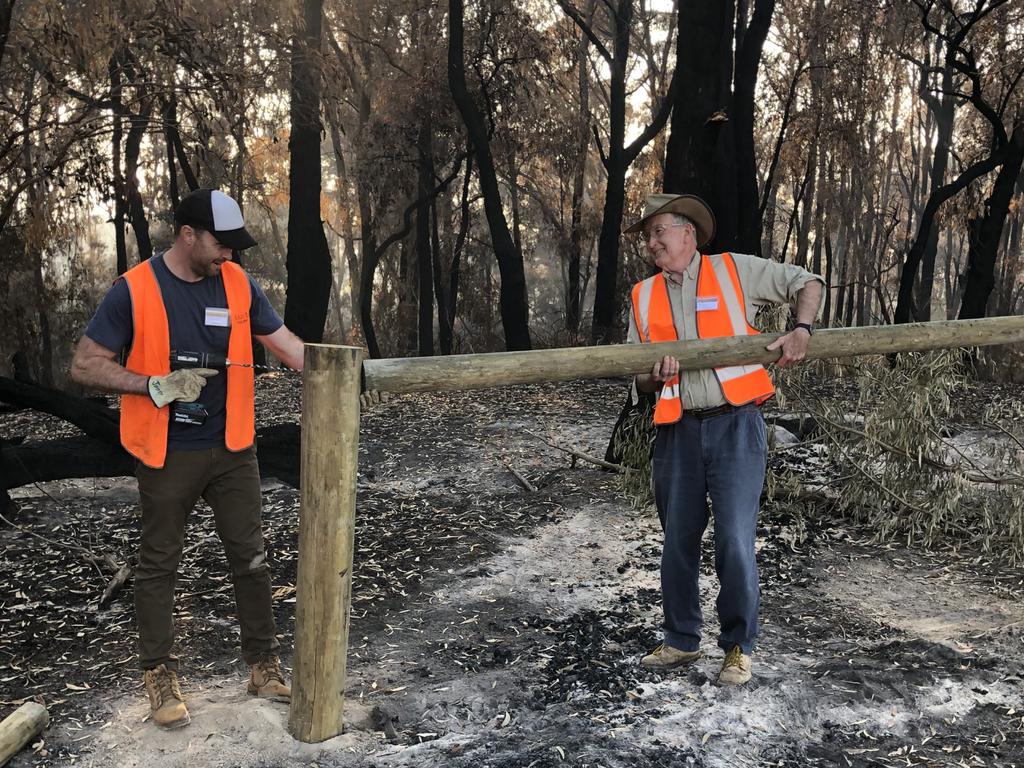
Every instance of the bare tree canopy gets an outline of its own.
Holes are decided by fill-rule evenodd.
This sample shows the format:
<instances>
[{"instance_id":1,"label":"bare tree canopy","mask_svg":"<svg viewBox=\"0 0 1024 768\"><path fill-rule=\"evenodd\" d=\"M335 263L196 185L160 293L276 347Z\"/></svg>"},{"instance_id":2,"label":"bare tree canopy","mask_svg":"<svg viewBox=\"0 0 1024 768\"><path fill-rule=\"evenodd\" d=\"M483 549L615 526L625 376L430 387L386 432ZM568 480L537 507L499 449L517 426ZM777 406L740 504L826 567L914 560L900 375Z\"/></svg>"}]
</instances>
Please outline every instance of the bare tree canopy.
<instances>
[{"instance_id":1,"label":"bare tree canopy","mask_svg":"<svg viewBox=\"0 0 1024 768\"><path fill-rule=\"evenodd\" d=\"M629 286L650 270L641 244L621 235L651 192L694 193L710 201L719 223L713 249L747 252L808 267L829 281L823 322L845 326L1016 313L1024 308L1021 272L1024 7L1008 0L920 0L900 4L813 0L564 0L513 5L466 0L441 6L403 0L205 3L188 11L140 2L54 3L21 0L0 6L0 136L0 264L6 277L0 310L6 328L0 373L13 375L15 357L27 378L61 386L71 343L116 275L169 245L171 210L185 192L200 185L221 187L240 201L261 246L247 253L245 265L305 339L364 343L372 356L405 356L621 341Z\"/></svg>"}]
</instances>

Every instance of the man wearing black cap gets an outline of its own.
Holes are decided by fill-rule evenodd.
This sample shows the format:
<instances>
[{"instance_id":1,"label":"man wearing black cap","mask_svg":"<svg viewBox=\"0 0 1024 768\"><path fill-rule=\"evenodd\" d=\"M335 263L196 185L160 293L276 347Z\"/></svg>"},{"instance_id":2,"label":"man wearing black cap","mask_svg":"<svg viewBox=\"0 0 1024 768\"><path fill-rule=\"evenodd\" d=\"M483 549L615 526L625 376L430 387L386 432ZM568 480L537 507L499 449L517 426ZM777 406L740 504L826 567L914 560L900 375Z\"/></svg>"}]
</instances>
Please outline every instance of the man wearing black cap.
<instances>
[{"instance_id":1,"label":"man wearing black cap","mask_svg":"<svg viewBox=\"0 0 1024 768\"><path fill-rule=\"evenodd\" d=\"M171 248L124 273L107 293L76 349L71 370L73 379L85 386L121 394L120 442L137 460L142 526L134 583L140 661L155 723L164 728L182 727L191 721L177 679L177 660L173 655L173 594L187 518L200 496L211 506L232 572L244 658L250 666L249 694L287 701L291 694L281 672L271 598L270 577L263 544L260 481L254 443L254 386L251 337L255 337L288 367L302 370L303 342L286 328L260 287L233 261L234 253L257 244L245 227L240 208L232 198L217 190L199 189L184 197L174 213L175 240ZM207 353L232 361L226 369L186 368L170 371L171 350Z\"/></svg>"},{"instance_id":2,"label":"man wearing black cap","mask_svg":"<svg viewBox=\"0 0 1024 768\"><path fill-rule=\"evenodd\" d=\"M756 525L767 457L766 428L758 406L775 394L771 379L762 365L726 366L710 370L680 370L677 359L667 355L653 365L650 373L636 377L637 390L658 395L653 418L657 429L653 463L655 500L664 533L661 574L664 627L663 643L640 660L643 666L664 671L684 667L699 659L702 621L698 582L702 536L708 521L708 498L714 515L715 565L721 588L716 603L720 626L718 645L725 653L719 684L744 684L751 678L751 654L758 632L759 580L755 556ZM633 287L628 341L646 343L755 334L752 322L760 304L795 302L795 329L766 347L781 350L778 366L794 365L804 358L822 294L822 279L798 267L744 254L703 254L698 250L714 238L714 214L702 199L692 195L657 194L649 196L643 217L625 231L639 234L659 273Z\"/></svg>"}]
</instances>

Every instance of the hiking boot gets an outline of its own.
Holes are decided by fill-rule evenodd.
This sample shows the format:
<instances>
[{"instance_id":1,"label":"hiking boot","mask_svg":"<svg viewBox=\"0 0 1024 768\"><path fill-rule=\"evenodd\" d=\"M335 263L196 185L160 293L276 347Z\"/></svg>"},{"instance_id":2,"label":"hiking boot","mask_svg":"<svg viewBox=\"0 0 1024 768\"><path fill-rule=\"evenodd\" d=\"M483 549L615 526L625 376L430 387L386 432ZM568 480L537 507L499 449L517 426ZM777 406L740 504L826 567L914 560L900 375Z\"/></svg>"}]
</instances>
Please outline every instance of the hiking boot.
<instances>
[{"instance_id":1,"label":"hiking boot","mask_svg":"<svg viewBox=\"0 0 1024 768\"><path fill-rule=\"evenodd\" d=\"M190 724L190 716L183 700L177 677L176 671L167 669L162 663L158 667L144 671L144 683L150 699L153 723L164 729L174 729Z\"/></svg>"},{"instance_id":2,"label":"hiking boot","mask_svg":"<svg viewBox=\"0 0 1024 768\"><path fill-rule=\"evenodd\" d=\"M291 688L286 684L281 670L279 658L275 656L270 656L250 666L251 676L247 688L248 694L280 702L289 703L291 699Z\"/></svg>"},{"instance_id":3,"label":"hiking boot","mask_svg":"<svg viewBox=\"0 0 1024 768\"><path fill-rule=\"evenodd\" d=\"M667 671L681 668L690 665L701 657L701 651L683 651L662 643L649 654L642 657L640 663L643 667L654 670Z\"/></svg>"},{"instance_id":4,"label":"hiking boot","mask_svg":"<svg viewBox=\"0 0 1024 768\"><path fill-rule=\"evenodd\" d=\"M719 685L743 685L751 679L752 660L750 656L743 653L741 647L736 645L726 654L718 680Z\"/></svg>"}]
</instances>

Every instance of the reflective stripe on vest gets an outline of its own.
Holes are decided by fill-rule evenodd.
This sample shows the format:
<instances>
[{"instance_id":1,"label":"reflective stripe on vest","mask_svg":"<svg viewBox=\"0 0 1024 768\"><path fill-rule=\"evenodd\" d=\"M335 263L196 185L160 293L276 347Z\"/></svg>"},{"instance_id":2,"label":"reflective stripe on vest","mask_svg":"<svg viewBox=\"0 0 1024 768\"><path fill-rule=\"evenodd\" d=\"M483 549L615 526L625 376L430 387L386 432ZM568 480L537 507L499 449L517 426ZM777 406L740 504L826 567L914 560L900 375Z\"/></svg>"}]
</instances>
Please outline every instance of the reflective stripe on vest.
<instances>
[{"instance_id":1,"label":"reflective stripe on vest","mask_svg":"<svg viewBox=\"0 0 1024 768\"><path fill-rule=\"evenodd\" d=\"M731 254L726 253L701 257L696 294L698 300L704 300L708 307L696 312L698 339L758 334L757 330L747 323L742 289ZM644 342L678 341L668 297L668 288L662 272L634 286L633 303L636 325ZM714 369L726 401L734 405L766 401L775 391L769 375L762 365L727 366ZM665 383L655 408L654 423L660 425L676 423L682 416L679 381L678 376Z\"/></svg>"},{"instance_id":2,"label":"reflective stripe on vest","mask_svg":"<svg viewBox=\"0 0 1024 768\"><path fill-rule=\"evenodd\" d=\"M636 325L642 340L649 343L678 340L678 334L675 327L669 298L668 287L662 272L635 285L633 289L633 305ZM656 404L653 422L657 425L676 423L682 416L680 378L678 374L664 383Z\"/></svg>"},{"instance_id":3,"label":"reflective stripe on vest","mask_svg":"<svg viewBox=\"0 0 1024 768\"><path fill-rule=\"evenodd\" d=\"M147 376L165 375L170 372L170 351L169 326L161 292L151 264L146 260L124 274L131 298L133 325L133 342L125 366L128 370ZM166 458L169 415L169 407L156 408L148 395L123 394L121 398L120 437L125 450L151 468L162 468ZM232 364L227 371L225 447L233 451L244 450L254 443L254 370ZM253 361L249 317L251 298L249 282L243 270L234 263L225 262L221 272L231 320L227 358L233 362L251 365Z\"/></svg>"}]
</instances>

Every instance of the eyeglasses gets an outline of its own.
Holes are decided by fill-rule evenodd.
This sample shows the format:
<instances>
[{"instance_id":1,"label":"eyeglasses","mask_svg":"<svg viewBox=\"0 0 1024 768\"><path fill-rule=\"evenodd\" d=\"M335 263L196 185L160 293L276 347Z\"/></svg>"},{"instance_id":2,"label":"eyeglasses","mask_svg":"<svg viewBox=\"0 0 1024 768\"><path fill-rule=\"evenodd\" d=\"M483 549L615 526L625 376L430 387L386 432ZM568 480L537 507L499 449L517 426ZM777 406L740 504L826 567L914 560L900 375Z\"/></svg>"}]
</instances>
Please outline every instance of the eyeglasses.
<instances>
[{"instance_id":1,"label":"eyeglasses","mask_svg":"<svg viewBox=\"0 0 1024 768\"><path fill-rule=\"evenodd\" d=\"M648 231L641 232L640 234L644 242L648 241L652 236L660 240L667 229L678 227L689 226L688 223L683 222L666 225L657 226Z\"/></svg>"}]
</instances>

